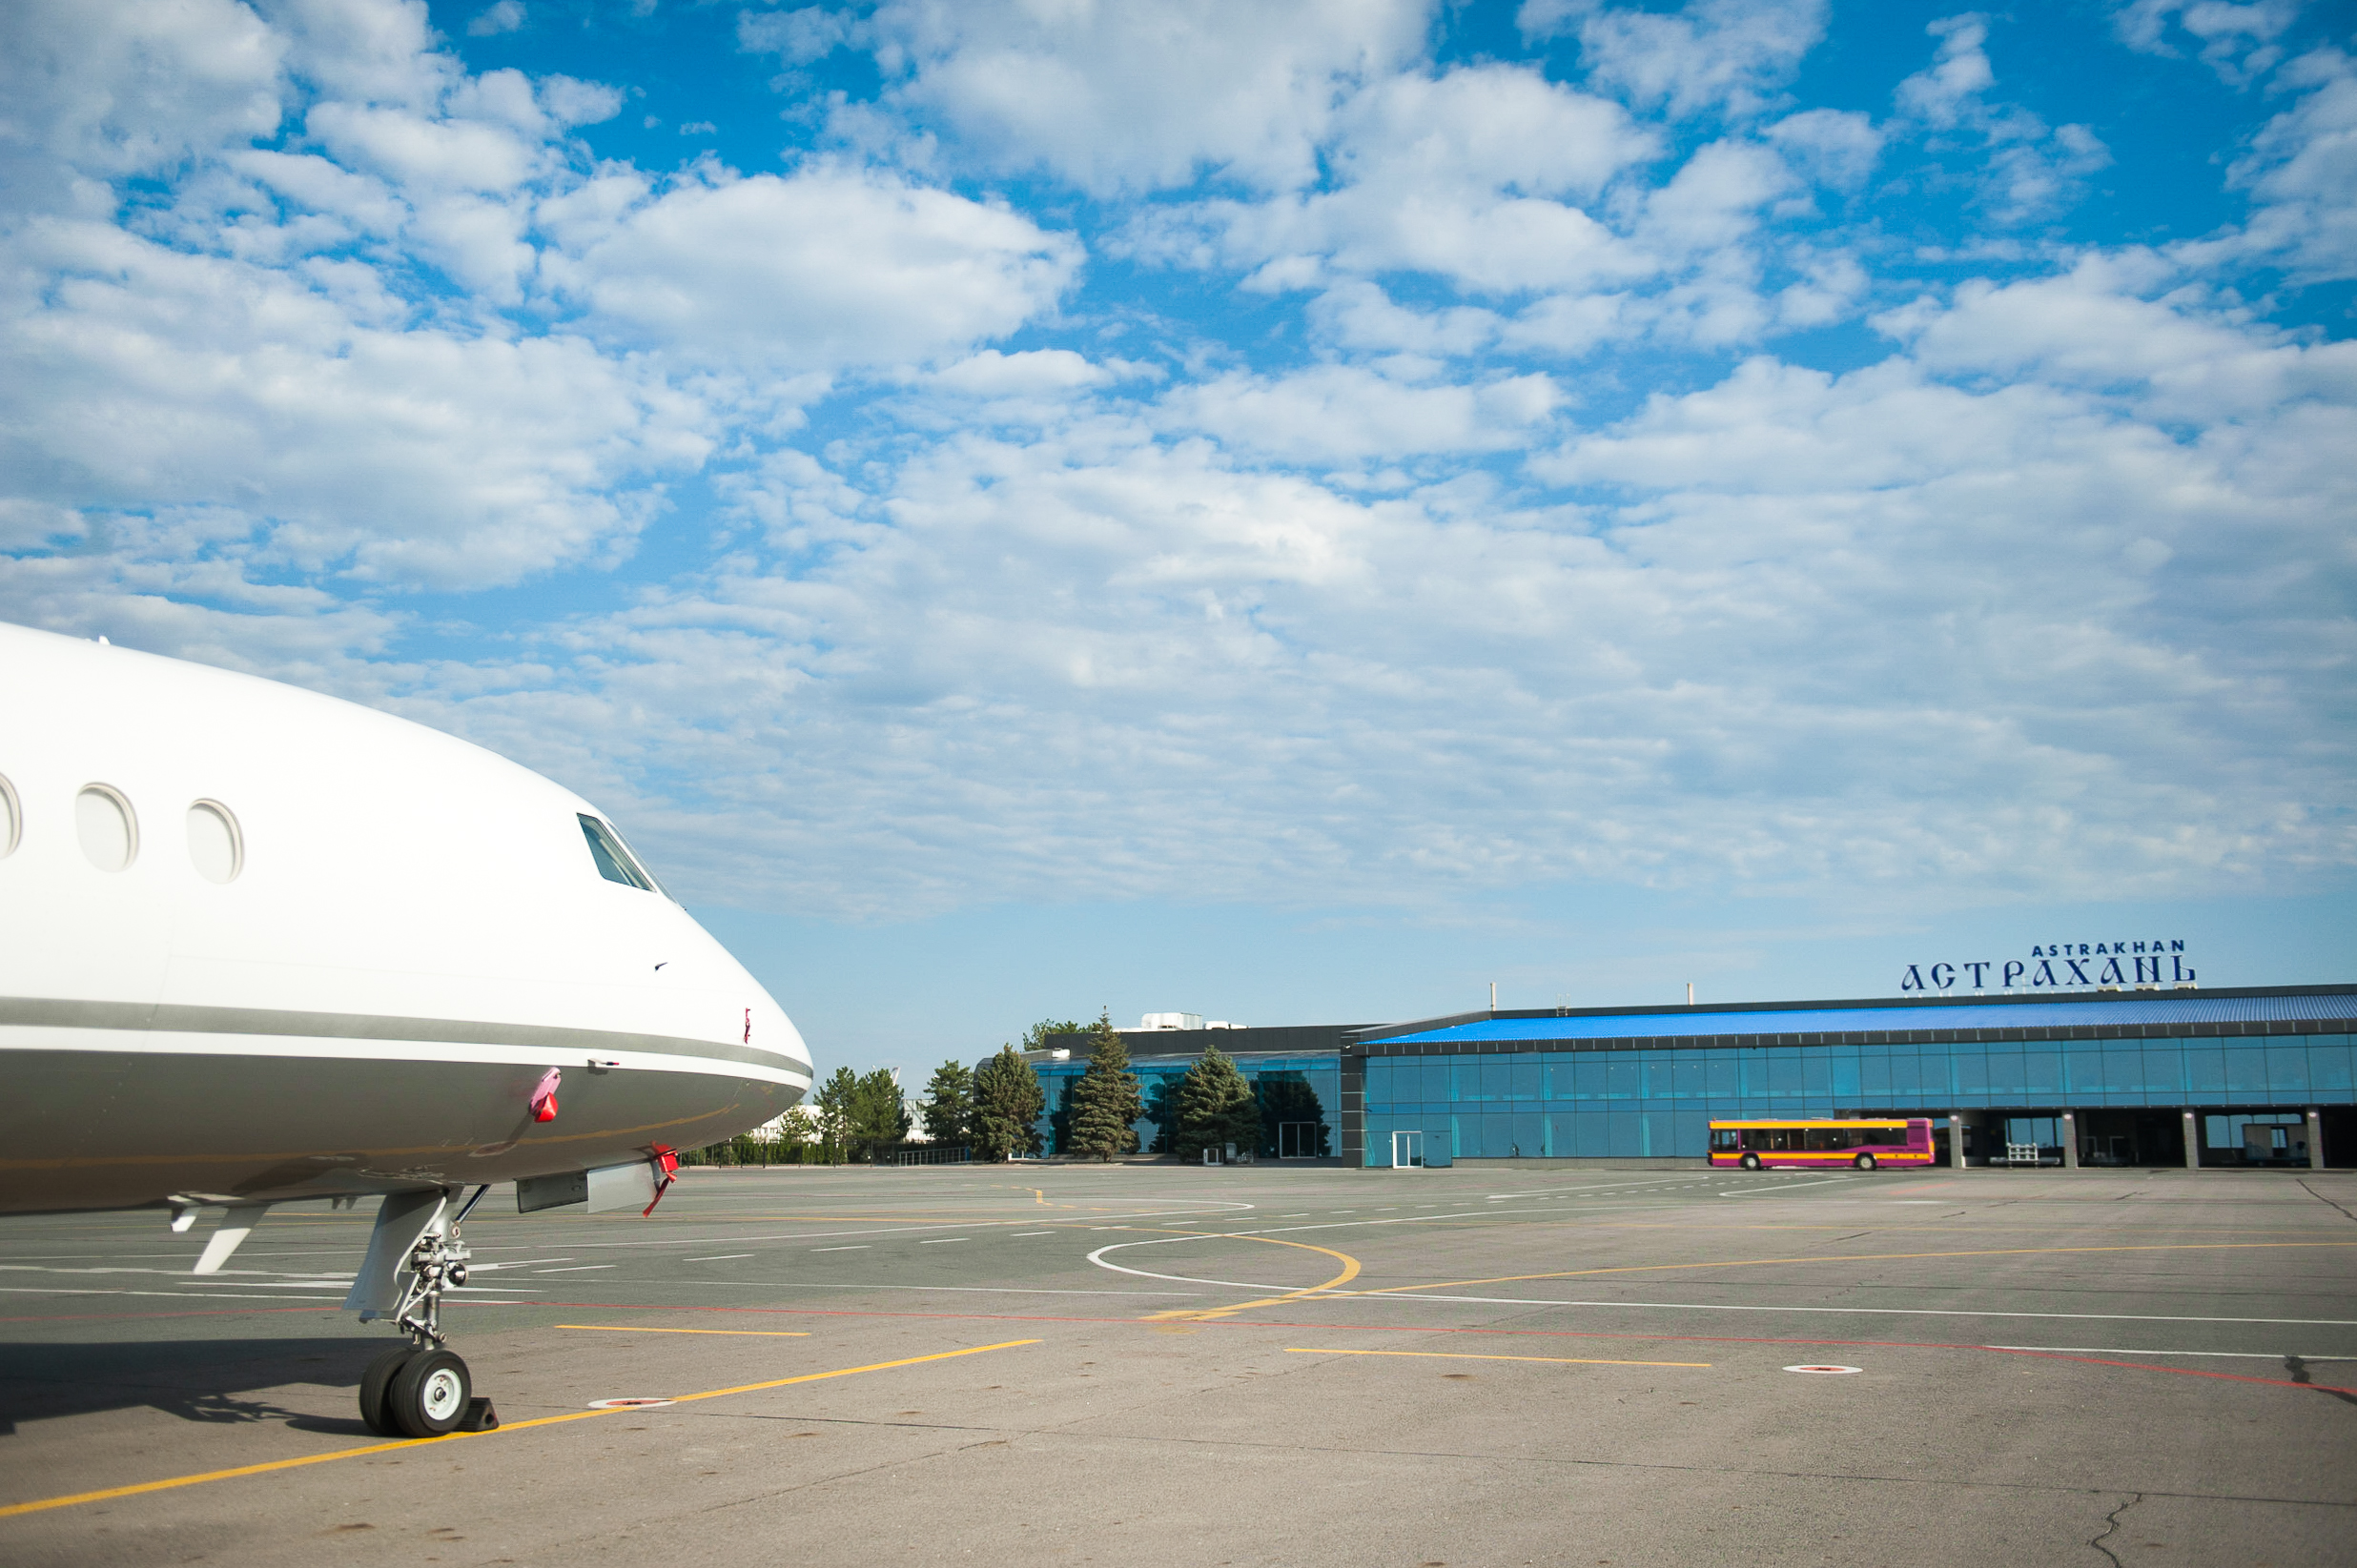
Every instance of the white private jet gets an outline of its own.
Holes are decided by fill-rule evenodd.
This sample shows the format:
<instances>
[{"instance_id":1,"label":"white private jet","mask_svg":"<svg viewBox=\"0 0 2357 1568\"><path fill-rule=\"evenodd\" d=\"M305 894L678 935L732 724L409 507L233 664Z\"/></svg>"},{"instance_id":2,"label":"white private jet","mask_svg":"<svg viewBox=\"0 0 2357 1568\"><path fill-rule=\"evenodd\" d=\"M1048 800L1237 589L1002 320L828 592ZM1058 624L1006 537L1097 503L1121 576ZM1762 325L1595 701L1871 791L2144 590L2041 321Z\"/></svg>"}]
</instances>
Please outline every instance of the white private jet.
<instances>
[{"instance_id":1,"label":"white private jet","mask_svg":"<svg viewBox=\"0 0 2357 1568\"><path fill-rule=\"evenodd\" d=\"M362 1379L360 1412L374 1431L422 1436L498 1422L441 1328L441 1297L467 1278L460 1224L494 1182L516 1181L520 1208L653 1206L676 1171L678 1153L756 1127L799 1102L812 1082L809 1050L778 1004L659 885L595 806L522 766L435 730L355 704L245 675L0 623L0 1213L157 1208L182 1232L208 1209L223 1212L195 1271L217 1272L273 1202L382 1196L348 1306L406 1334Z\"/></svg>"}]
</instances>

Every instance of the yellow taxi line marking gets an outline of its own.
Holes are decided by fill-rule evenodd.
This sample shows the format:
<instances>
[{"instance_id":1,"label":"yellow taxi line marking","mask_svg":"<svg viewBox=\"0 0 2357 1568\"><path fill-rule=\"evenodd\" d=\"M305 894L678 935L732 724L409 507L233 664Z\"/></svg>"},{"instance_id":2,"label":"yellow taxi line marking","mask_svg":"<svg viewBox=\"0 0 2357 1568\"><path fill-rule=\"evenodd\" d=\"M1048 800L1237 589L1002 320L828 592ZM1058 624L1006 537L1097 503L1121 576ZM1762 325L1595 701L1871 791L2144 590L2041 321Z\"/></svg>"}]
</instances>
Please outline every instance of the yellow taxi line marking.
<instances>
[{"instance_id":1,"label":"yellow taxi line marking","mask_svg":"<svg viewBox=\"0 0 2357 1568\"><path fill-rule=\"evenodd\" d=\"M1568 1364L1677 1368L1710 1368L1713 1364L1664 1361L1546 1357L1459 1353L1436 1353L1377 1350L1346 1350L1324 1348L1288 1348L1285 1354L1305 1354L1535 1362L1553 1364Z\"/></svg>"},{"instance_id":2,"label":"yellow taxi line marking","mask_svg":"<svg viewBox=\"0 0 2357 1568\"><path fill-rule=\"evenodd\" d=\"M1260 1307L1285 1304L1329 1291L1358 1276L1363 1267L1358 1259L1336 1250L1265 1235L1211 1234L1203 1239L1242 1239L1312 1251L1339 1260L1345 1266L1341 1273L1322 1283L1276 1295L1209 1310L1190 1309L1147 1314L1146 1321L1163 1321L1181 1318L1199 1321L1214 1321L1234 1313Z\"/></svg>"},{"instance_id":3,"label":"yellow taxi line marking","mask_svg":"<svg viewBox=\"0 0 2357 1568\"><path fill-rule=\"evenodd\" d=\"M375 1444L2 1506L0 1518L290 1469L363 1456L391 1453L433 1444L449 1443L618 1414L615 1410L592 1409L508 1423L489 1433L453 1433L442 1436ZM1037 1339L1023 1339L817 1373L677 1396L670 1402L677 1404L919 1364L1040 1343Z\"/></svg>"},{"instance_id":4,"label":"yellow taxi line marking","mask_svg":"<svg viewBox=\"0 0 2357 1568\"><path fill-rule=\"evenodd\" d=\"M810 1331L753 1331L595 1325L560 1324L556 1328L587 1332L603 1332L780 1337L810 1337Z\"/></svg>"},{"instance_id":5,"label":"yellow taxi line marking","mask_svg":"<svg viewBox=\"0 0 2357 1568\"><path fill-rule=\"evenodd\" d=\"M2357 1247L2357 1241L2173 1244L2136 1244L2053 1248L2002 1249L1761 1258L1704 1262L1620 1266L1399 1286L1339 1293L1360 1295L1449 1289L1465 1286L1645 1272L1656 1272L1858 1261L1881 1261L2015 1255L2136 1252L2167 1251ZM1309 1289L1322 1292L1331 1287L1322 1286Z\"/></svg>"}]
</instances>

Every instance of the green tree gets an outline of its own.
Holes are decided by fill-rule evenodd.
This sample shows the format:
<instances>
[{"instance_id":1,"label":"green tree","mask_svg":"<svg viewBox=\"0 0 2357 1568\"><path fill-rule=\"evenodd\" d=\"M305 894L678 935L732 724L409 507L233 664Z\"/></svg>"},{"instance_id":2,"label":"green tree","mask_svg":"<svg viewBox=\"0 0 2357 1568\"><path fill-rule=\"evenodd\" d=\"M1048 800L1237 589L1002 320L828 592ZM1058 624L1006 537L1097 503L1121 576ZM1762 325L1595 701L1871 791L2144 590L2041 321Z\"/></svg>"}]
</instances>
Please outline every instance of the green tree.
<instances>
[{"instance_id":1,"label":"green tree","mask_svg":"<svg viewBox=\"0 0 2357 1568\"><path fill-rule=\"evenodd\" d=\"M777 1120L772 1137L771 1160L775 1163L794 1164L807 1162L818 1140L818 1130L813 1110L808 1106L798 1106L788 1110Z\"/></svg>"},{"instance_id":2,"label":"green tree","mask_svg":"<svg viewBox=\"0 0 2357 1568\"><path fill-rule=\"evenodd\" d=\"M1050 1034L1066 1034L1082 1032L1085 1027L1076 1022L1043 1019L1025 1031L1020 1049L1029 1050L1044 1049Z\"/></svg>"},{"instance_id":3,"label":"green tree","mask_svg":"<svg viewBox=\"0 0 2357 1568\"><path fill-rule=\"evenodd\" d=\"M1086 1069L1071 1090L1067 1105L1070 1131L1061 1151L1108 1161L1116 1155L1135 1151L1138 1142L1133 1124L1145 1114L1140 1081L1129 1071L1126 1047L1105 1013L1089 1028L1090 1057Z\"/></svg>"},{"instance_id":4,"label":"green tree","mask_svg":"<svg viewBox=\"0 0 2357 1568\"><path fill-rule=\"evenodd\" d=\"M974 1091L974 1074L962 1064L952 1059L937 1069L929 1082L922 1107L926 1132L933 1141L947 1147L969 1143Z\"/></svg>"},{"instance_id":5,"label":"green tree","mask_svg":"<svg viewBox=\"0 0 2357 1568\"><path fill-rule=\"evenodd\" d=\"M970 1145L978 1158L1000 1161L1018 1151L1035 1154L1040 1151L1036 1122L1045 1108L1045 1094L1036 1073L1011 1044L1005 1046L994 1055L978 1064L974 1074L974 1105L969 1131Z\"/></svg>"},{"instance_id":6,"label":"green tree","mask_svg":"<svg viewBox=\"0 0 2357 1568\"><path fill-rule=\"evenodd\" d=\"M825 1164L842 1164L851 1156L852 1113L859 1090L858 1078L848 1066L840 1066L810 1099L815 1111L818 1150Z\"/></svg>"},{"instance_id":7,"label":"green tree","mask_svg":"<svg viewBox=\"0 0 2357 1568\"><path fill-rule=\"evenodd\" d=\"M871 1161L887 1149L904 1140L912 1125L895 1074L890 1069L878 1069L857 1078L852 1094L848 1128L851 1158Z\"/></svg>"},{"instance_id":8,"label":"green tree","mask_svg":"<svg viewBox=\"0 0 2357 1568\"><path fill-rule=\"evenodd\" d=\"M1274 1156L1281 1152L1280 1126L1288 1123L1314 1124L1314 1130L1306 1137L1307 1151L1322 1158L1331 1154L1329 1130L1322 1104L1301 1072L1270 1073L1264 1072L1254 1085L1260 1107L1260 1146L1261 1153Z\"/></svg>"},{"instance_id":9,"label":"green tree","mask_svg":"<svg viewBox=\"0 0 2357 1568\"><path fill-rule=\"evenodd\" d=\"M1178 1090L1174 1151L1182 1162L1198 1160L1203 1148L1220 1149L1232 1141L1242 1151L1258 1147L1261 1118L1250 1085L1228 1056L1214 1047L1184 1074Z\"/></svg>"}]
</instances>

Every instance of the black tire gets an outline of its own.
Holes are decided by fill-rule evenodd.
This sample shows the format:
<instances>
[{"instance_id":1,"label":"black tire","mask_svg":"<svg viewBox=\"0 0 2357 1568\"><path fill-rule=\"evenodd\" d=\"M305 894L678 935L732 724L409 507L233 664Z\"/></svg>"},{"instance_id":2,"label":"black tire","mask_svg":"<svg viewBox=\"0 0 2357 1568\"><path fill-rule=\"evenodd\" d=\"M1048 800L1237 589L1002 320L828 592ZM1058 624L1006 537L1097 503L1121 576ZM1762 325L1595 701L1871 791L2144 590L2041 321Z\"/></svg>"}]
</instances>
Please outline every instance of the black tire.
<instances>
[{"instance_id":1,"label":"black tire","mask_svg":"<svg viewBox=\"0 0 2357 1568\"><path fill-rule=\"evenodd\" d=\"M406 1362L417 1354L417 1347L404 1343L388 1349L370 1363L360 1382L359 1399L360 1417L372 1432L388 1436L399 1436L403 1435L387 1411L386 1396L393 1380Z\"/></svg>"},{"instance_id":2,"label":"black tire","mask_svg":"<svg viewBox=\"0 0 2357 1568\"><path fill-rule=\"evenodd\" d=\"M1871 1153L1862 1152L1857 1155L1854 1162L1855 1168L1861 1171L1872 1171L1876 1169L1877 1163L1875 1156Z\"/></svg>"},{"instance_id":3,"label":"black tire","mask_svg":"<svg viewBox=\"0 0 2357 1568\"><path fill-rule=\"evenodd\" d=\"M1757 1154L1748 1152L1743 1154L1739 1162L1742 1169L1755 1171L1761 1169L1761 1162Z\"/></svg>"},{"instance_id":4,"label":"black tire","mask_svg":"<svg viewBox=\"0 0 2357 1568\"><path fill-rule=\"evenodd\" d=\"M387 1413L404 1436L414 1438L434 1437L455 1431L466 1417L472 1383L463 1359L446 1350L429 1349L411 1357L392 1379L385 1397Z\"/></svg>"}]
</instances>

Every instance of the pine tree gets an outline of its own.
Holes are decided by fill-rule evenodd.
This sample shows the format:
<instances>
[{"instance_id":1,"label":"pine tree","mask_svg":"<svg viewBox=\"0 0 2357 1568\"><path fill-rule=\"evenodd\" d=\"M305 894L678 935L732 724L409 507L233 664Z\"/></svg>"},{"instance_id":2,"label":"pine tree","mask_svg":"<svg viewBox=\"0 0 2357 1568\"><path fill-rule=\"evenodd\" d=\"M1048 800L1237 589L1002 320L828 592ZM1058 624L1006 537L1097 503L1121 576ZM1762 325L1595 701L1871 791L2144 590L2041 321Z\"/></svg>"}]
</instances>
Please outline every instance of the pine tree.
<instances>
[{"instance_id":1,"label":"pine tree","mask_svg":"<svg viewBox=\"0 0 2357 1568\"><path fill-rule=\"evenodd\" d=\"M912 1126L896 1076L890 1069L878 1069L856 1079L850 1112L849 1139L854 1159L871 1160L904 1138Z\"/></svg>"},{"instance_id":2,"label":"pine tree","mask_svg":"<svg viewBox=\"0 0 2357 1568\"><path fill-rule=\"evenodd\" d=\"M1187 1071L1178 1088L1174 1152L1184 1162L1198 1160L1203 1148L1221 1149L1232 1141L1242 1151L1258 1147L1260 1118L1251 1086L1228 1057L1214 1046Z\"/></svg>"},{"instance_id":3,"label":"pine tree","mask_svg":"<svg viewBox=\"0 0 2357 1568\"><path fill-rule=\"evenodd\" d=\"M1286 1123L1315 1124L1308 1137L1309 1148L1296 1152L1307 1152L1322 1158L1330 1154L1329 1130L1322 1103L1301 1074L1263 1074L1255 1085L1260 1111L1260 1147L1264 1154L1276 1155L1281 1151L1280 1126Z\"/></svg>"},{"instance_id":4,"label":"pine tree","mask_svg":"<svg viewBox=\"0 0 2357 1568\"><path fill-rule=\"evenodd\" d=\"M1139 1080L1128 1070L1127 1049L1104 1013L1090 1029L1091 1053L1087 1069L1073 1088L1067 1105L1070 1130L1065 1151L1108 1161L1117 1154L1132 1152L1138 1148L1134 1123L1145 1113Z\"/></svg>"},{"instance_id":5,"label":"pine tree","mask_svg":"<svg viewBox=\"0 0 2357 1568\"><path fill-rule=\"evenodd\" d=\"M974 1092L974 1074L963 1065L953 1060L944 1063L930 1079L923 1104L925 1129L929 1138L942 1146L963 1145L969 1143Z\"/></svg>"},{"instance_id":6,"label":"pine tree","mask_svg":"<svg viewBox=\"0 0 2357 1568\"><path fill-rule=\"evenodd\" d=\"M826 1083L810 1099L816 1112L819 1150L825 1164L841 1164L850 1157L853 1108L858 1096L858 1078L848 1066L838 1068Z\"/></svg>"},{"instance_id":7,"label":"pine tree","mask_svg":"<svg viewBox=\"0 0 2357 1568\"><path fill-rule=\"evenodd\" d=\"M1039 1138L1035 1123L1045 1108L1045 1094L1035 1072L1011 1044L974 1069L974 1105L970 1126L970 1145L979 1158L1002 1161L1015 1151L1039 1153Z\"/></svg>"}]
</instances>

